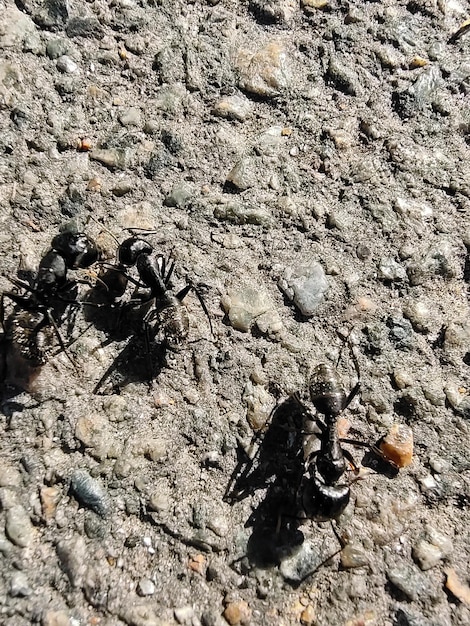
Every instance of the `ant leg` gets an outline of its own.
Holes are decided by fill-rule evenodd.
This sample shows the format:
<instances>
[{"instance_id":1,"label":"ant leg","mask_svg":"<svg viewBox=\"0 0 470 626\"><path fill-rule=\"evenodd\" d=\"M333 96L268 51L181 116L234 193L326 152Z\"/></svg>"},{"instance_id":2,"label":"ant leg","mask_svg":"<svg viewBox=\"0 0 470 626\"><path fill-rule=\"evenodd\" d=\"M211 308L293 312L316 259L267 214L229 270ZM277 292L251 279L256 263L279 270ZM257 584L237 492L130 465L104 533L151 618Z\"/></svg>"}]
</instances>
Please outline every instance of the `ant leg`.
<instances>
[{"instance_id":1,"label":"ant leg","mask_svg":"<svg viewBox=\"0 0 470 626\"><path fill-rule=\"evenodd\" d=\"M167 274L165 277L165 271L163 271L164 284L168 289L168 286L175 268L175 263L173 259L170 259L169 264L169 269L167 270Z\"/></svg>"},{"instance_id":2,"label":"ant leg","mask_svg":"<svg viewBox=\"0 0 470 626\"><path fill-rule=\"evenodd\" d=\"M351 453L347 450L342 448L342 452L344 456L349 461L353 468L353 469L356 473L359 472L359 468L354 458Z\"/></svg>"},{"instance_id":3,"label":"ant leg","mask_svg":"<svg viewBox=\"0 0 470 626\"><path fill-rule=\"evenodd\" d=\"M210 328L211 335L214 335L213 328L209 312L202 295L195 285L188 283L185 287L176 294L176 298L181 302L186 296L192 288L195 293L208 320Z\"/></svg>"},{"instance_id":4,"label":"ant leg","mask_svg":"<svg viewBox=\"0 0 470 626\"><path fill-rule=\"evenodd\" d=\"M345 400L344 404L342 408L343 410L347 408L355 397L359 392L360 391L361 383L362 382L358 381L357 382L354 386L349 394Z\"/></svg>"},{"instance_id":5,"label":"ant leg","mask_svg":"<svg viewBox=\"0 0 470 626\"><path fill-rule=\"evenodd\" d=\"M53 317L51 309L46 309L47 318L50 323L53 327L61 347L66 356L76 371L78 371L78 367L71 357L68 352L64 341L60 333L59 329L55 320Z\"/></svg>"}]
</instances>

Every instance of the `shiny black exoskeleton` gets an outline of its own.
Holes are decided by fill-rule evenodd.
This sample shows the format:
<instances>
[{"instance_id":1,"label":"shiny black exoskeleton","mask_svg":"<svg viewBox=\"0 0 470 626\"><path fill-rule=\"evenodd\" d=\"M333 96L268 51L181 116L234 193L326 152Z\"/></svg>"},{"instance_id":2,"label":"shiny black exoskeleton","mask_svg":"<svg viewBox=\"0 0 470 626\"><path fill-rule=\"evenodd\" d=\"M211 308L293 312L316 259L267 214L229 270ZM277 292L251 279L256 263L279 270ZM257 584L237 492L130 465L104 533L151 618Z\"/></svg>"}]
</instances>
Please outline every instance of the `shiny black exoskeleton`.
<instances>
[{"instance_id":1,"label":"shiny black exoskeleton","mask_svg":"<svg viewBox=\"0 0 470 626\"><path fill-rule=\"evenodd\" d=\"M77 303L78 288L76 281L67 279L67 270L90 267L98 258L98 251L95 243L84 233L63 232L53 238L50 249L41 260L35 278L29 282L16 279L9 279L21 292L6 292L2 294L0 304L0 317L9 351L23 359L33 368L43 365L54 351L54 336L58 339L61 349L66 351L65 344L59 331L63 316L69 306ZM16 305L13 313L5 319L4 306L5 297L9 299Z\"/></svg>"},{"instance_id":2,"label":"shiny black exoskeleton","mask_svg":"<svg viewBox=\"0 0 470 626\"><path fill-rule=\"evenodd\" d=\"M104 383L113 375L126 381L139 380L144 376L150 380L154 379L159 370L166 364L167 350L175 352L181 349L187 340L190 328L188 312L183 302L190 290L194 290L208 319L212 332L212 325L207 308L197 288L189 283L178 292L174 292L170 284L175 267L175 262L155 252L153 247L146 239L133 235L120 244L117 251L117 263L113 265L105 264L106 271L99 279L107 287L104 296L108 303L98 305L101 309L108 306L107 317L112 322L107 329L110 334L120 337L124 332L129 341L95 386L94 392L98 394ZM113 390L119 390L122 384L113 384ZM140 361L145 357L145 367L141 367ZM145 345L142 351L142 340Z\"/></svg>"},{"instance_id":3,"label":"shiny black exoskeleton","mask_svg":"<svg viewBox=\"0 0 470 626\"><path fill-rule=\"evenodd\" d=\"M347 469L347 460L356 468L354 460L351 454L342 447L337 428L337 420L342 411L347 408L360 389L359 380L347 395L339 379L337 372L332 366L325 364L320 364L315 370L311 378L309 388L311 400L317 411L324 415L324 422L317 418L312 418L319 430L320 449L310 454L306 461L306 472L299 493L302 507L307 515L319 521L334 519L342 513L350 501L350 489L348 484L340 482Z\"/></svg>"},{"instance_id":4,"label":"shiny black exoskeleton","mask_svg":"<svg viewBox=\"0 0 470 626\"><path fill-rule=\"evenodd\" d=\"M134 236L121 243L118 250L118 265L113 268L127 281L130 281L143 290L129 305L143 305L150 302L151 306L142 319L146 335L151 342L160 333L164 347L173 350L178 350L187 338L189 331L189 316L183 301L191 289L194 290L211 325L209 314L206 306L200 294L193 284L189 283L175 294L169 285L175 266L174 260L166 260L164 256L155 254L152 246L144 239ZM139 281L133 280L122 268L136 266Z\"/></svg>"}]
</instances>

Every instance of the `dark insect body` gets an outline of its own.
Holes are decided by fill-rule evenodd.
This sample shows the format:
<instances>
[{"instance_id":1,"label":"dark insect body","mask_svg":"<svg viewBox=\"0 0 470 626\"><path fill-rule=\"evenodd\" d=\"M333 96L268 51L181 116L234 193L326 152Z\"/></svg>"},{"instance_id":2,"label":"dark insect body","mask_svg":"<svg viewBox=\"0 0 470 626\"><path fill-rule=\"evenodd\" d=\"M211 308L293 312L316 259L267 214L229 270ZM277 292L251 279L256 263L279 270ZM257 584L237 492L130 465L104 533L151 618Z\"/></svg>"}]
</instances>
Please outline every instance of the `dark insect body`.
<instances>
[{"instance_id":1,"label":"dark insect body","mask_svg":"<svg viewBox=\"0 0 470 626\"><path fill-rule=\"evenodd\" d=\"M303 479L299 492L301 505L308 517L321 521L337 518L344 510L350 501L350 488L348 484L340 482L348 468L348 460L355 469L356 465L351 454L342 447L337 428L337 421L340 414L347 408L359 391L360 387L360 380L355 384L351 391L347 394L339 379L337 371L331 366L327 364L320 364L315 370L311 378L309 386L310 396L315 409L324 415L324 422L316 417L311 416L319 431L320 449L310 454L306 461L306 474ZM350 440L349 443L364 444Z\"/></svg>"},{"instance_id":2,"label":"dark insect body","mask_svg":"<svg viewBox=\"0 0 470 626\"><path fill-rule=\"evenodd\" d=\"M20 292L4 292L1 297L0 306L0 316L9 352L25 360L30 367L35 368L45 364L55 350L55 337L59 342L61 349L67 353L64 341L59 331L64 316L71 305L77 305L78 287L76 281L67 279L67 270L90 267L97 259L98 253L95 243L84 233L63 232L55 236L51 244L51 248L41 260L35 278L30 282L14 279L10 279ZM4 301L6 297L15 304L14 311L5 320Z\"/></svg>"},{"instance_id":3,"label":"dark insect body","mask_svg":"<svg viewBox=\"0 0 470 626\"><path fill-rule=\"evenodd\" d=\"M212 332L212 326L208 311L200 293L195 286L189 283L179 291L175 293L169 284L175 268L175 262L155 252L151 244L146 240L133 235L121 243L117 250L117 265L107 265L107 272L103 278L112 299L111 306L118 314L118 326L125 324L134 329L130 334L143 336L148 359L151 363L151 352L159 345L162 356L166 350L179 351L187 340L190 328L189 315L186 307L183 302L190 290L194 290L208 319ZM107 371L94 388L96 393L104 381L119 366L116 361ZM121 301L129 285L135 287L130 300ZM129 273L130 268L135 268L134 277ZM150 362L151 378L155 376Z\"/></svg>"}]
</instances>

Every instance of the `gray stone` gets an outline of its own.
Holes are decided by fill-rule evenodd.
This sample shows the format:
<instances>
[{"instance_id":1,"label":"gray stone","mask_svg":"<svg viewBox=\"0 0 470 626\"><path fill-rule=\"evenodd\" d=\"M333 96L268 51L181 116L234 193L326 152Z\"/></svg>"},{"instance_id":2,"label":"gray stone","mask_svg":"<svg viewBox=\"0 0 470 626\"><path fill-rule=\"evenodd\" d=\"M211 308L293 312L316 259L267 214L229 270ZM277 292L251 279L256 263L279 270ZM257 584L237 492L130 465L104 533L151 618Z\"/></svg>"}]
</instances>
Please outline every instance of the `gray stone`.
<instances>
[{"instance_id":1,"label":"gray stone","mask_svg":"<svg viewBox=\"0 0 470 626\"><path fill-rule=\"evenodd\" d=\"M56 546L56 550L62 570L64 571L73 587L77 588L81 585L87 569L88 557L85 541L82 536L74 536L72 539L60 541Z\"/></svg>"},{"instance_id":2,"label":"gray stone","mask_svg":"<svg viewBox=\"0 0 470 626\"><path fill-rule=\"evenodd\" d=\"M5 516L5 527L6 533L10 540L16 545L23 548L28 546L32 541L34 536L34 532L29 515L22 505L17 504L7 510Z\"/></svg>"},{"instance_id":3,"label":"gray stone","mask_svg":"<svg viewBox=\"0 0 470 626\"><path fill-rule=\"evenodd\" d=\"M66 73L76 73L79 68L77 63L70 57L66 55L62 55L64 56L59 57L57 61L57 67L61 72Z\"/></svg>"},{"instance_id":4,"label":"gray stone","mask_svg":"<svg viewBox=\"0 0 470 626\"><path fill-rule=\"evenodd\" d=\"M388 568L386 572L388 580L410 600L415 601L419 599L422 602L432 596L432 591L428 579L416 569L410 566L404 565L400 565L394 567Z\"/></svg>"},{"instance_id":5,"label":"gray stone","mask_svg":"<svg viewBox=\"0 0 470 626\"><path fill-rule=\"evenodd\" d=\"M299 550L292 556L283 560L280 566L280 573L285 580L292 583L300 583L311 574L314 573L324 560L324 555L309 542L304 542Z\"/></svg>"},{"instance_id":6,"label":"gray stone","mask_svg":"<svg viewBox=\"0 0 470 626\"><path fill-rule=\"evenodd\" d=\"M251 224L263 226L271 226L273 223L273 218L270 212L265 208L261 206L252 207L235 201L231 201L217 206L214 210L214 216L221 220L232 222L236 224Z\"/></svg>"},{"instance_id":7,"label":"gray stone","mask_svg":"<svg viewBox=\"0 0 470 626\"><path fill-rule=\"evenodd\" d=\"M402 281L407 277L406 271L398 262L393 259L389 257L385 257L380 260L378 268L378 278L386 282L397 282Z\"/></svg>"},{"instance_id":8,"label":"gray stone","mask_svg":"<svg viewBox=\"0 0 470 626\"><path fill-rule=\"evenodd\" d=\"M341 59L335 56L331 56L329 64L327 74L328 79L332 82L337 89L349 95L354 96L358 95L360 88L358 77L354 70L350 67Z\"/></svg>"},{"instance_id":9,"label":"gray stone","mask_svg":"<svg viewBox=\"0 0 470 626\"><path fill-rule=\"evenodd\" d=\"M13 574L10 585L10 595L14 597L25 597L29 596L32 592L28 579L25 573L21 571L18 571Z\"/></svg>"},{"instance_id":10,"label":"gray stone","mask_svg":"<svg viewBox=\"0 0 470 626\"><path fill-rule=\"evenodd\" d=\"M20 11L15 7L11 7L7 8L3 7L1 12L0 29L0 48L5 49L7 48L22 49L23 43L28 35L36 32L36 28L32 20L24 12Z\"/></svg>"},{"instance_id":11,"label":"gray stone","mask_svg":"<svg viewBox=\"0 0 470 626\"><path fill-rule=\"evenodd\" d=\"M119 115L119 120L122 125L126 127L134 126L138 127L142 125L142 117L140 109L133 107L128 107L122 111Z\"/></svg>"},{"instance_id":12,"label":"gray stone","mask_svg":"<svg viewBox=\"0 0 470 626\"><path fill-rule=\"evenodd\" d=\"M46 48L46 53L49 58L53 60L57 59L68 53L70 48L70 43L68 40L61 38L55 38L48 41Z\"/></svg>"},{"instance_id":13,"label":"gray stone","mask_svg":"<svg viewBox=\"0 0 470 626\"><path fill-rule=\"evenodd\" d=\"M235 96L227 96L218 101L214 106L213 113L218 116L229 119L233 119L244 122L249 117L252 111L252 106L249 100L241 96L233 95Z\"/></svg>"},{"instance_id":14,"label":"gray stone","mask_svg":"<svg viewBox=\"0 0 470 626\"><path fill-rule=\"evenodd\" d=\"M66 32L70 38L83 37L101 39L104 37L104 31L98 20L94 18L89 18L73 17L67 21Z\"/></svg>"},{"instance_id":15,"label":"gray stone","mask_svg":"<svg viewBox=\"0 0 470 626\"><path fill-rule=\"evenodd\" d=\"M249 5L250 9L260 21L262 23L274 23L287 24L292 18L297 8L298 3L292 0L250 0Z\"/></svg>"},{"instance_id":16,"label":"gray stone","mask_svg":"<svg viewBox=\"0 0 470 626\"><path fill-rule=\"evenodd\" d=\"M259 165L256 158L245 156L238 160L227 176L226 181L241 191L248 189L255 186L257 182L257 175L256 175Z\"/></svg>"},{"instance_id":17,"label":"gray stone","mask_svg":"<svg viewBox=\"0 0 470 626\"><path fill-rule=\"evenodd\" d=\"M398 317L389 317L387 320L387 325L390 329L389 333L389 337L399 350L411 350L414 341L412 325L408 320Z\"/></svg>"},{"instance_id":18,"label":"gray stone","mask_svg":"<svg viewBox=\"0 0 470 626\"><path fill-rule=\"evenodd\" d=\"M279 280L279 287L295 305L303 315L308 317L313 315L324 299L329 286L325 273L321 265L315 261L309 261L293 267L286 267L283 277Z\"/></svg>"},{"instance_id":19,"label":"gray stone","mask_svg":"<svg viewBox=\"0 0 470 626\"><path fill-rule=\"evenodd\" d=\"M172 207L183 208L187 205L189 201L194 194L193 190L190 186L183 182L174 185L170 193L165 197L164 204L166 206Z\"/></svg>"},{"instance_id":20,"label":"gray stone","mask_svg":"<svg viewBox=\"0 0 470 626\"><path fill-rule=\"evenodd\" d=\"M128 149L102 149L96 148L89 153L89 157L91 160L95 160L101 163L111 169L121 169L123 170L128 168L132 159L132 151Z\"/></svg>"},{"instance_id":21,"label":"gray stone","mask_svg":"<svg viewBox=\"0 0 470 626\"><path fill-rule=\"evenodd\" d=\"M275 41L271 41L264 47L254 53L246 50L240 50L238 54L236 63L239 73L239 84L241 88L249 92L260 96L269 97L276 96L288 87L290 82L290 72L288 67L286 51L282 43Z\"/></svg>"},{"instance_id":22,"label":"gray stone","mask_svg":"<svg viewBox=\"0 0 470 626\"><path fill-rule=\"evenodd\" d=\"M110 507L109 496L103 487L100 482L90 476L87 471L78 469L74 471L71 477L71 491L79 502L84 506L94 511L99 515L104 517L109 513Z\"/></svg>"},{"instance_id":23,"label":"gray stone","mask_svg":"<svg viewBox=\"0 0 470 626\"><path fill-rule=\"evenodd\" d=\"M143 596L152 596L155 592L155 584L151 580L147 578L142 578L138 583L137 587L137 591L138 595Z\"/></svg>"}]
</instances>

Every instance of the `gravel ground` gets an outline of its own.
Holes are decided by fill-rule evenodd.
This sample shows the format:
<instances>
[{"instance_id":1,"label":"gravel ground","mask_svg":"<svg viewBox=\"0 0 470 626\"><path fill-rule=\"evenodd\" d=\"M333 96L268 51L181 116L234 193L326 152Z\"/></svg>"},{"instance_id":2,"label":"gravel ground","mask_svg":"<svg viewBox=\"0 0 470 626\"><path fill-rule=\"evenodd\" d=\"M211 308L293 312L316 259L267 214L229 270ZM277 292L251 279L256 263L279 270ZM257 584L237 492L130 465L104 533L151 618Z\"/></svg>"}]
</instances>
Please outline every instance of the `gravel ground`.
<instances>
[{"instance_id":1,"label":"gravel ground","mask_svg":"<svg viewBox=\"0 0 470 626\"><path fill-rule=\"evenodd\" d=\"M158 252L175 258L174 292L191 281L203 295L214 331L193 291L184 299L191 321L186 345L156 363L151 381L142 337L111 334L107 308L81 307L72 334L75 343L34 372L19 367L11 350L3 360L0 477L0 623L10 626L112 626L260 624L441 626L470 623L469 518L470 319L468 293L470 277L470 33L458 29L470 15L470 3L463 0L374 1L212 0L88 0L1 1L0 38L0 290L12 291L11 278L34 272L59 228L82 230L97 241L103 259L114 264L117 246L134 226L155 231L145 236ZM295 532L282 543L277 527L299 488L288 481L291 433L284 431L284 449L269 448L261 435L256 440L260 450L251 462L244 458L256 431L269 433L270 413L296 391L306 399L309 377L317 363L337 364L341 383L348 393L357 379L352 350L358 359L362 390L345 412L351 437L373 444L394 424L408 424L414 435L414 462L393 476L375 472L351 484L351 502L334 527L348 545L342 552L331 523L295 519ZM240 497L224 500L239 467L257 475L258 484ZM81 300L100 293L99 266L79 271ZM277 488L284 505L269 500L276 478L265 469L269 462L278 468ZM13 303L5 297L5 319L12 315ZM350 448L358 463L362 451Z\"/></svg>"}]
</instances>

